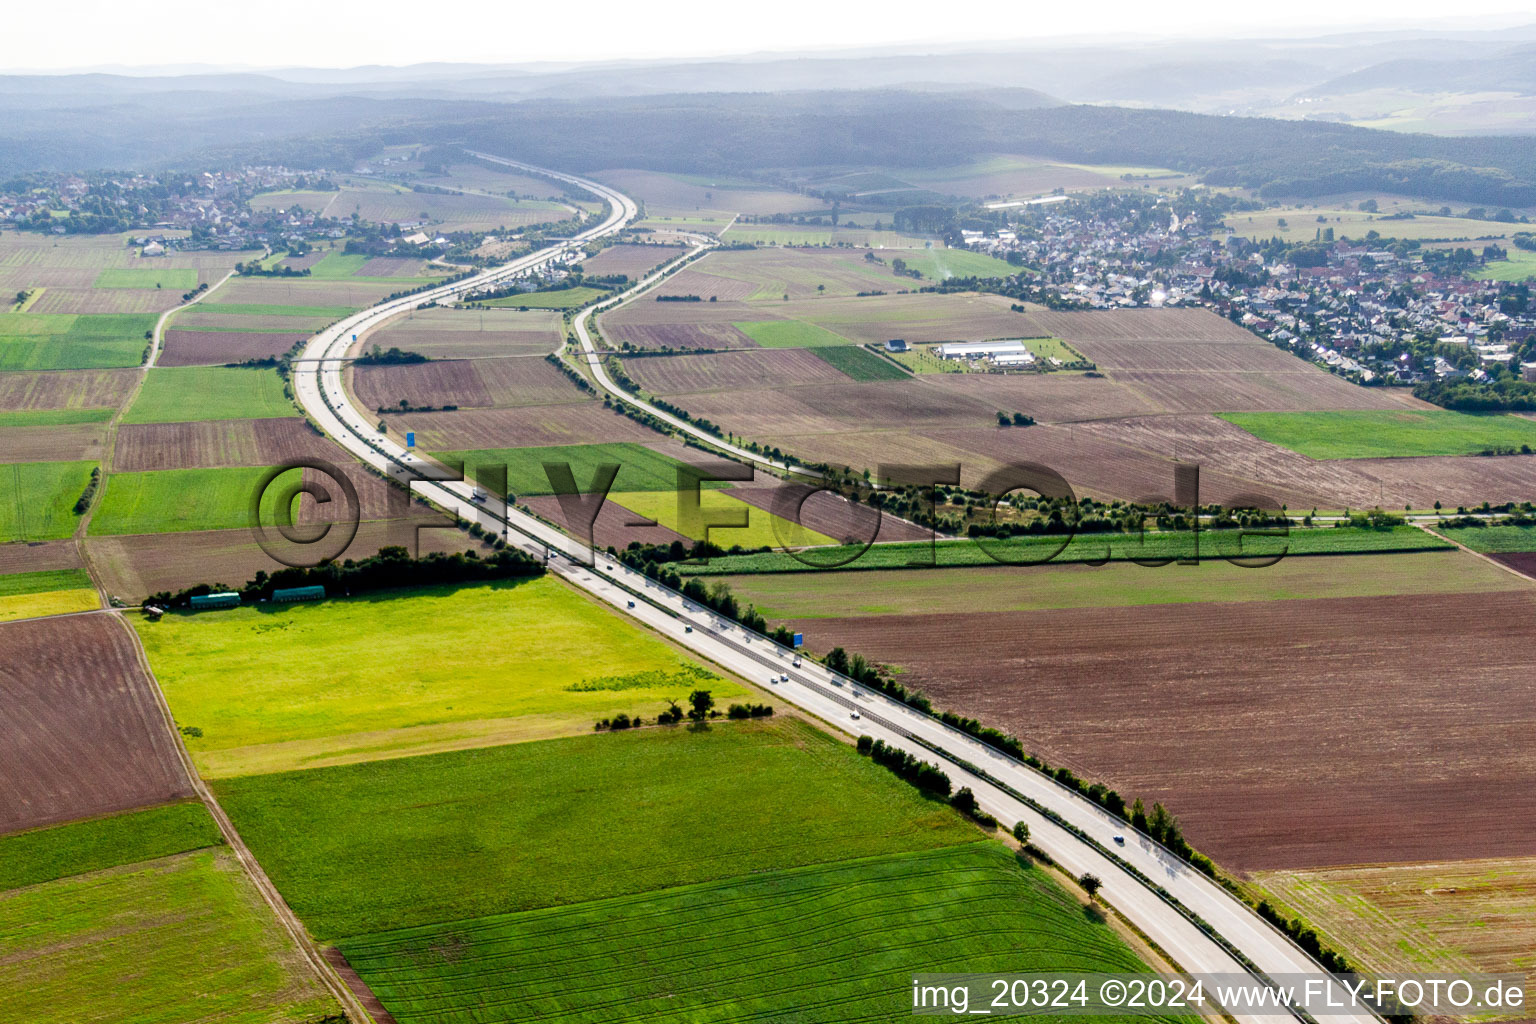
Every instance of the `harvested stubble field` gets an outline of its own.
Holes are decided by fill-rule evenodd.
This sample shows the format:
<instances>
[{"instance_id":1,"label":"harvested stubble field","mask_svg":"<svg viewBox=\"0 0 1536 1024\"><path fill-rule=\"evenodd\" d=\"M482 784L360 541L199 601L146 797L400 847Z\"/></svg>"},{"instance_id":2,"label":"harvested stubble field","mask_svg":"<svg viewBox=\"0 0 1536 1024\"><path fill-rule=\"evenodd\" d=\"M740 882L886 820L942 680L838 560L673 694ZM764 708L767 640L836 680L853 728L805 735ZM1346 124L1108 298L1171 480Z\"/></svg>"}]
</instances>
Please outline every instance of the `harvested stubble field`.
<instances>
[{"instance_id":1,"label":"harvested stubble field","mask_svg":"<svg viewBox=\"0 0 1536 1024\"><path fill-rule=\"evenodd\" d=\"M877 521L868 506L851 504L840 496L823 491L816 492L802 502L804 491L794 485L764 486L736 484L727 492L730 496L792 523L797 523L809 530L845 543L863 543L872 540L878 543L919 540L931 535L926 529L891 516L881 516Z\"/></svg>"},{"instance_id":2,"label":"harvested stubble field","mask_svg":"<svg viewBox=\"0 0 1536 1024\"><path fill-rule=\"evenodd\" d=\"M710 210L725 211L753 216L828 210L829 206L821 200L796 193L776 190L770 186L741 179L723 179L677 175L635 169L616 169L597 172L592 176L644 201L653 216L659 212Z\"/></svg>"},{"instance_id":3,"label":"harvested stubble field","mask_svg":"<svg viewBox=\"0 0 1536 1024\"><path fill-rule=\"evenodd\" d=\"M201 772L210 777L272 772L591 732L593 722L623 712L659 712L693 688L709 688L722 700L744 696L741 686L702 670L675 649L552 579L379 593L300 607L246 607L215 616L173 615L158 623L135 623L179 725L197 726L204 734L186 740ZM501 655L518 651L515 668Z\"/></svg>"},{"instance_id":4,"label":"harvested stubble field","mask_svg":"<svg viewBox=\"0 0 1536 1024\"><path fill-rule=\"evenodd\" d=\"M451 465L462 465L465 473L472 476L478 467L506 467L508 488L515 496L555 494L555 487L545 467L547 463L563 464L569 467L578 488L585 492L591 487L601 464L617 464L619 468L611 489L615 492L672 492L678 489L683 463L696 464L710 460L702 453L687 449L675 443L648 445L629 443L507 448L434 452L434 458ZM703 482L702 487L720 487L717 482Z\"/></svg>"},{"instance_id":5,"label":"harvested stubble field","mask_svg":"<svg viewBox=\"0 0 1536 1024\"><path fill-rule=\"evenodd\" d=\"M941 243L936 238L913 235L902 232L850 226L846 224L836 227L744 224L737 222L724 231L720 237L727 243L750 243L767 246L790 247L828 246L884 249L890 255L899 256L903 250L921 250ZM865 219L872 222L873 218L866 215Z\"/></svg>"},{"instance_id":6,"label":"harvested stubble field","mask_svg":"<svg viewBox=\"0 0 1536 1024\"><path fill-rule=\"evenodd\" d=\"M238 331L203 331L175 329L166 332L157 365L171 367L236 363L254 359L277 358L288 352L296 343L307 338L309 334L298 330L286 332Z\"/></svg>"},{"instance_id":7,"label":"harvested stubble field","mask_svg":"<svg viewBox=\"0 0 1536 1024\"><path fill-rule=\"evenodd\" d=\"M1133 310L1066 312L1040 311L1024 315L1031 333L1059 336L1080 351L1116 381L1137 391L1160 412L1268 411L1429 408L1408 395L1387 389L1358 387L1306 361L1285 352L1210 311L1202 309L1143 309Z\"/></svg>"},{"instance_id":8,"label":"harvested stubble field","mask_svg":"<svg viewBox=\"0 0 1536 1024\"><path fill-rule=\"evenodd\" d=\"M595 256L585 259L582 263L582 271L589 276L625 275L632 281L638 281L656 267L680 255L685 251L683 247L639 244L617 244L603 249Z\"/></svg>"},{"instance_id":9,"label":"harvested stubble field","mask_svg":"<svg viewBox=\"0 0 1536 1024\"><path fill-rule=\"evenodd\" d=\"M558 313L542 310L472 309L437 307L394 319L381 329L369 332L359 341L358 352L377 344L384 348L397 347L438 359L538 355L555 351L561 344L561 319Z\"/></svg>"},{"instance_id":10,"label":"harvested stubble field","mask_svg":"<svg viewBox=\"0 0 1536 1024\"><path fill-rule=\"evenodd\" d=\"M1323 209L1298 207L1294 210L1279 208L1273 210L1227 214L1226 223L1241 237L1266 241L1277 236L1288 241L1311 241L1319 227L1331 227L1340 238L1365 239L1369 231L1377 231L1382 239L1438 240L1461 239L1471 245L1471 239L1502 239L1521 229L1508 222L1437 216L1418 216L1402 219L1389 219L1357 209ZM1475 246L1480 249L1486 242L1478 241Z\"/></svg>"},{"instance_id":11,"label":"harvested stubble field","mask_svg":"<svg viewBox=\"0 0 1536 1024\"><path fill-rule=\"evenodd\" d=\"M129 369L117 370L89 370L73 372L23 373L0 373L0 411L115 408L121 404L137 380L139 371Z\"/></svg>"},{"instance_id":12,"label":"harvested stubble field","mask_svg":"<svg viewBox=\"0 0 1536 1024\"><path fill-rule=\"evenodd\" d=\"M119 429L114 448L113 471L122 472L245 466L271 467L299 458L316 458L342 462L346 456L341 449L315 432L302 417L221 421L210 420L182 423L126 424Z\"/></svg>"},{"instance_id":13,"label":"harvested stubble field","mask_svg":"<svg viewBox=\"0 0 1536 1024\"><path fill-rule=\"evenodd\" d=\"M543 291L528 292L500 298L484 300L482 304L492 308L505 308L523 310L554 310L573 309L589 304L610 294L608 290L584 286L560 288Z\"/></svg>"},{"instance_id":14,"label":"harvested stubble field","mask_svg":"<svg viewBox=\"0 0 1536 1024\"><path fill-rule=\"evenodd\" d=\"M222 530L87 538L85 546L107 593L134 602L154 593L177 590L203 583L240 586L260 571L273 572L284 567L259 547L249 529ZM374 555L382 546L403 545L423 555L435 551L450 553L474 549L483 554L488 550L456 529L414 529L419 519L363 522L340 558L358 559Z\"/></svg>"},{"instance_id":15,"label":"harvested stubble field","mask_svg":"<svg viewBox=\"0 0 1536 1024\"><path fill-rule=\"evenodd\" d=\"M611 546L623 551L632 541L645 545L668 545L676 541L689 542L688 538L659 524L645 522L642 516L612 501L605 500L591 524L590 542L601 550ZM589 540L585 522L586 512L577 512L568 518L558 498L550 495L520 498L520 503L527 505L534 513L585 543Z\"/></svg>"},{"instance_id":16,"label":"harvested stubble field","mask_svg":"<svg viewBox=\"0 0 1536 1024\"><path fill-rule=\"evenodd\" d=\"M587 402L591 400L545 359L534 356L503 358L441 360L401 365L353 365L348 372L350 388L365 408L390 410L404 400L415 406L457 405L462 408L515 407Z\"/></svg>"},{"instance_id":17,"label":"harvested stubble field","mask_svg":"<svg viewBox=\"0 0 1536 1024\"><path fill-rule=\"evenodd\" d=\"M626 373L642 387L653 394L672 395L706 391L729 391L767 386L784 387L847 380L841 372L809 351L797 349L749 350L708 354L634 357L623 360Z\"/></svg>"},{"instance_id":18,"label":"harvested stubble field","mask_svg":"<svg viewBox=\"0 0 1536 1024\"><path fill-rule=\"evenodd\" d=\"M1536 456L1521 455L1501 457L1446 457L1359 459L1347 460L1347 465L1378 481L1378 496L1369 503L1389 508L1410 505L1416 509L1429 508L1438 500L1448 509L1477 505L1484 501L1496 503L1536 500Z\"/></svg>"},{"instance_id":19,"label":"harvested stubble field","mask_svg":"<svg viewBox=\"0 0 1536 1024\"><path fill-rule=\"evenodd\" d=\"M839 645L904 669L903 682L929 693L936 703L1017 733L1039 754L1150 802L1160 799L1185 822L1190 841L1232 870L1303 868L1350 863L1528 855L1527 836L1509 824L1536 815L1536 738L1525 697L1536 663L1528 645L1512 643L1536 612L1536 590L1477 593L1012 612L789 620L817 651ZM1425 629L1426 617L1457 624L1454 630ZM1201 571L1172 565L1152 572Z\"/></svg>"},{"instance_id":20,"label":"harvested stubble field","mask_svg":"<svg viewBox=\"0 0 1536 1024\"><path fill-rule=\"evenodd\" d=\"M654 295L699 295L706 300L715 295L721 301L782 301L786 294L793 300L823 297L852 296L873 290L896 291L910 286L910 280L896 276L889 266L890 253L881 257L882 263L866 259L872 250L760 249L712 252L656 287Z\"/></svg>"},{"instance_id":21,"label":"harvested stubble field","mask_svg":"<svg viewBox=\"0 0 1536 1024\"><path fill-rule=\"evenodd\" d=\"M725 577L733 592L772 618L858 618L874 616L978 613L1196 603L1269 601L1416 595L1427 597L1473 591L1491 593L1529 593L1529 585L1514 576L1455 550L1433 550L1411 554L1354 555L1346 558L1294 557L1258 571L1217 560L1194 566L1145 567L1122 561L1099 566L1083 564L892 570L881 573L876 587L865 573L831 571L809 574L760 574Z\"/></svg>"},{"instance_id":22,"label":"harvested stubble field","mask_svg":"<svg viewBox=\"0 0 1536 1024\"><path fill-rule=\"evenodd\" d=\"M0 896L0 1020L8 1024L75 1024L82 1021L112 1021L121 1024L178 1024L190 1020L216 1020L230 1024L303 1024L340 1011L242 871L234 855L223 849L208 849L62 879Z\"/></svg>"},{"instance_id":23,"label":"harvested stubble field","mask_svg":"<svg viewBox=\"0 0 1536 1024\"><path fill-rule=\"evenodd\" d=\"M0 426L0 465L11 462L32 462L98 460L101 456L107 427L101 423L86 424L48 425L17 427Z\"/></svg>"},{"instance_id":24,"label":"harvested stubble field","mask_svg":"<svg viewBox=\"0 0 1536 1024\"><path fill-rule=\"evenodd\" d=\"M945 972L1076 970L1139 972L1146 969L1105 923L1093 920L1043 872L997 843L970 843L957 847L788 870L537 912L492 917L346 941L341 946L354 966L401 1021L424 1019L487 1024L531 1019L530 1005L567 1020L597 1021L621 1014L653 1021L721 1020L740 1015L763 1019L798 1018L813 1008L816 1020L899 1022L911 1016L910 964Z\"/></svg>"},{"instance_id":25,"label":"harvested stubble field","mask_svg":"<svg viewBox=\"0 0 1536 1024\"><path fill-rule=\"evenodd\" d=\"M184 290L179 288L174 290L76 289L51 287L44 290L27 308L28 314L158 314L181 304Z\"/></svg>"},{"instance_id":26,"label":"harvested stubble field","mask_svg":"<svg viewBox=\"0 0 1536 1024\"><path fill-rule=\"evenodd\" d=\"M169 801L192 793L153 694L153 685L140 668L133 639L115 615L96 614L0 625L0 646L7 654L0 662L0 685L7 697L6 714L0 718L0 746L7 751L7 785L0 791L0 832L11 832Z\"/></svg>"},{"instance_id":27,"label":"harvested stubble field","mask_svg":"<svg viewBox=\"0 0 1536 1024\"><path fill-rule=\"evenodd\" d=\"M307 336L316 332L346 313L346 309L324 310L318 313L296 313L283 307L274 307L271 311L258 313L244 312L210 306L206 301L176 314L171 322L172 328L194 330L297 332Z\"/></svg>"},{"instance_id":28,"label":"harvested stubble field","mask_svg":"<svg viewBox=\"0 0 1536 1024\"><path fill-rule=\"evenodd\" d=\"M67 540L0 543L0 574L47 572L70 569L77 569L82 567L78 549L73 541Z\"/></svg>"},{"instance_id":29,"label":"harvested stubble field","mask_svg":"<svg viewBox=\"0 0 1536 1024\"><path fill-rule=\"evenodd\" d=\"M245 306L275 306L306 310L312 307L344 307L350 310L373 305L390 293L402 289L402 284L356 282L345 279L333 280L316 280L273 278L236 278L214 292L202 303L212 312Z\"/></svg>"},{"instance_id":30,"label":"harvested stubble field","mask_svg":"<svg viewBox=\"0 0 1536 1024\"><path fill-rule=\"evenodd\" d=\"M399 436L405 431L415 431L419 448L435 451L485 449L508 447L550 446L632 441L643 442L655 441L656 434L619 412L607 409L594 400L580 403L493 410L483 409L441 413L416 413L394 414L386 419L393 435Z\"/></svg>"},{"instance_id":31,"label":"harvested stubble field","mask_svg":"<svg viewBox=\"0 0 1536 1024\"><path fill-rule=\"evenodd\" d=\"M1065 164L1046 158L1023 155L988 157L969 164L930 170L902 169L899 173L902 178L940 192L976 198L1043 195L1059 188L1067 191L1125 187L1120 175L1127 173L1179 176L1174 172L1159 169Z\"/></svg>"},{"instance_id":32,"label":"harvested stubble field","mask_svg":"<svg viewBox=\"0 0 1536 1024\"><path fill-rule=\"evenodd\" d=\"M1365 527L1296 528L1283 536L1264 536L1260 530L1245 536L1241 530L1202 530L1197 537L1186 531L1133 533L1027 534L1003 540L936 539L931 536L916 543L893 543L869 547L862 542L813 552L805 561L781 551L718 557L699 564L684 563L684 574L791 573L817 571L826 567L879 571L925 568L1032 566L1137 561L1264 559L1311 556L1411 553L1452 549L1449 543L1409 525L1382 530Z\"/></svg>"},{"instance_id":33,"label":"harvested stubble field","mask_svg":"<svg viewBox=\"0 0 1536 1024\"><path fill-rule=\"evenodd\" d=\"M355 212L365 221L379 223L431 221L433 230L441 232L470 231L487 231L562 220L569 216L569 211L560 204L541 200L514 200L499 196L460 193L440 194L405 191L384 186L375 188L343 187L327 208L327 215L349 217Z\"/></svg>"},{"instance_id":34,"label":"harvested stubble field","mask_svg":"<svg viewBox=\"0 0 1536 1024\"><path fill-rule=\"evenodd\" d=\"M838 740L793 719L720 722L582 736L214 782L219 799L289 904L321 940L588 901L772 870L970 843L977 831L946 804L929 800ZM592 821L624 821L626 842L592 843Z\"/></svg>"},{"instance_id":35,"label":"harvested stubble field","mask_svg":"<svg viewBox=\"0 0 1536 1024\"><path fill-rule=\"evenodd\" d=\"M1253 881L1274 899L1304 916L1331 947L1349 950L1352 958L1378 972L1457 972L1526 973L1531 971L1536 940L1536 858L1512 858L1372 865L1260 873ZM1528 982L1526 1006L1536 991Z\"/></svg>"},{"instance_id":36,"label":"harvested stubble field","mask_svg":"<svg viewBox=\"0 0 1536 1024\"><path fill-rule=\"evenodd\" d=\"M798 523L787 520L735 497L729 491L701 490L697 508L685 507L681 494L665 490L622 492L616 490L608 495L608 499L636 513L643 519L652 520L671 530L695 540L707 539L723 548L738 546L749 548L765 546L794 548L835 543L834 539Z\"/></svg>"}]
</instances>

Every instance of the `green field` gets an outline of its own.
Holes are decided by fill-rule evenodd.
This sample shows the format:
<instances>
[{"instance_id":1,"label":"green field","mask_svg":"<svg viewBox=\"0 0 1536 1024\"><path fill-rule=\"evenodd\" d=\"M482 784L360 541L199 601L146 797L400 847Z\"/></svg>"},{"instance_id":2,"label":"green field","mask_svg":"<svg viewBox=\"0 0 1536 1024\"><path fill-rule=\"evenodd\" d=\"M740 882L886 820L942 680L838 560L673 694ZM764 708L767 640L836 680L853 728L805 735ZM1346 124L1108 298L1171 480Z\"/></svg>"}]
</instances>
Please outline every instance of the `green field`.
<instances>
[{"instance_id":1,"label":"green field","mask_svg":"<svg viewBox=\"0 0 1536 1024\"><path fill-rule=\"evenodd\" d=\"M1220 413L1222 418L1262 439L1315 459L1334 459L1425 456L1471 455L1500 446L1536 445L1536 421L1505 414L1473 414L1445 410L1355 411Z\"/></svg>"},{"instance_id":2,"label":"green field","mask_svg":"<svg viewBox=\"0 0 1536 1024\"><path fill-rule=\"evenodd\" d=\"M610 294L608 290L582 286L572 288L540 292L530 292L501 298L479 301L478 304L500 308L561 309L575 309L603 298Z\"/></svg>"},{"instance_id":3,"label":"green field","mask_svg":"<svg viewBox=\"0 0 1536 1024\"><path fill-rule=\"evenodd\" d=\"M185 1024L189 1021L218 1021L222 1024L294 1024L313 1021L339 1010L227 851L208 849L171 858L63 879L7 893L0 900L0 1024Z\"/></svg>"},{"instance_id":4,"label":"green field","mask_svg":"<svg viewBox=\"0 0 1536 1024\"><path fill-rule=\"evenodd\" d=\"M902 380L911 376L900 368L878 355L858 346L846 345L814 347L809 350L816 356L856 381Z\"/></svg>"},{"instance_id":5,"label":"green field","mask_svg":"<svg viewBox=\"0 0 1536 1024\"><path fill-rule=\"evenodd\" d=\"M87 530L91 536L100 536L248 528L252 527L249 503L267 469L260 467L230 467L112 473L106 478L99 505ZM290 470L267 491L271 502L283 484L297 481L300 470ZM270 526L275 520L268 515L262 520Z\"/></svg>"},{"instance_id":6,"label":"green field","mask_svg":"<svg viewBox=\"0 0 1536 1024\"><path fill-rule=\"evenodd\" d=\"M1519 553L1536 551L1536 526L1505 525L1499 526L1441 529L1443 535L1473 551L1490 554L1507 553Z\"/></svg>"},{"instance_id":7,"label":"green field","mask_svg":"<svg viewBox=\"0 0 1536 1024\"><path fill-rule=\"evenodd\" d=\"M89 576L83 569L63 569L0 575L0 598L22 596L71 589L93 587Z\"/></svg>"},{"instance_id":8,"label":"green field","mask_svg":"<svg viewBox=\"0 0 1536 1024\"><path fill-rule=\"evenodd\" d=\"M732 325L764 348L811 348L827 346L846 346L854 344L851 340L828 329L803 321L790 320L786 321L759 321L737 322Z\"/></svg>"},{"instance_id":9,"label":"green field","mask_svg":"<svg viewBox=\"0 0 1536 1024\"><path fill-rule=\"evenodd\" d=\"M993 612L1182 603L1231 602L1514 591L1528 589L1530 584L1485 562L1453 549L1386 555L1360 555L1347 558L1292 558L1257 571L1221 561L1204 561L1192 566L1143 567L1132 563L1046 565L1010 570L975 568L888 570L876 589L864 573L828 571L811 575L746 575L726 579L736 596L773 619Z\"/></svg>"},{"instance_id":10,"label":"green field","mask_svg":"<svg viewBox=\"0 0 1536 1024\"><path fill-rule=\"evenodd\" d=\"M201 802L184 802L0 837L0 891L38 884L61 878L223 844L221 833Z\"/></svg>"},{"instance_id":11,"label":"green field","mask_svg":"<svg viewBox=\"0 0 1536 1024\"><path fill-rule=\"evenodd\" d=\"M1022 268L1014 266L1001 259L964 249L927 249L898 257L903 260L908 268L918 272L930 280L942 280L954 277L1006 277L1022 272Z\"/></svg>"},{"instance_id":12,"label":"green field","mask_svg":"<svg viewBox=\"0 0 1536 1024\"><path fill-rule=\"evenodd\" d=\"M0 543L18 540L44 540L70 537L80 519L72 510L89 482L91 470L98 464L89 461L0 464Z\"/></svg>"},{"instance_id":13,"label":"green field","mask_svg":"<svg viewBox=\"0 0 1536 1024\"><path fill-rule=\"evenodd\" d=\"M675 491L678 487L678 470L682 463L637 443L614 443L434 452L433 457L442 461L463 462L465 475L473 478L477 467L507 466L508 488L516 497L554 494L554 489L543 465L548 462L569 464L577 487L584 492L592 487L597 466L613 462L620 466L612 491ZM720 487L719 482L703 482L700 487Z\"/></svg>"},{"instance_id":14,"label":"green field","mask_svg":"<svg viewBox=\"0 0 1536 1024\"><path fill-rule=\"evenodd\" d=\"M725 491L700 490L697 510L684 507L682 495L660 491L609 493L609 500L682 535L697 540L707 539L725 549L734 546L749 548L767 545L792 548L835 543L832 538L787 520L735 498ZM705 527L706 520L726 521L724 517L732 517L743 525Z\"/></svg>"},{"instance_id":15,"label":"green field","mask_svg":"<svg viewBox=\"0 0 1536 1024\"><path fill-rule=\"evenodd\" d=\"M1511 282L1536 277L1536 252L1509 247L1507 259L1491 262L1470 272L1468 276L1475 279Z\"/></svg>"},{"instance_id":16,"label":"green field","mask_svg":"<svg viewBox=\"0 0 1536 1024\"><path fill-rule=\"evenodd\" d=\"M76 425L109 421L116 410L109 408L96 409L61 409L6 411L0 411L0 428L19 427Z\"/></svg>"},{"instance_id":17,"label":"green field","mask_svg":"<svg viewBox=\"0 0 1536 1024\"><path fill-rule=\"evenodd\" d=\"M554 906L805 865L952 845L974 839L977 832L946 805L926 798L846 745L799 721L786 719L714 723L699 731L683 726L577 737L214 782L220 801L289 904L322 941L386 930Z\"/></svg>"},{"instance_id":18,"label":"green field","mask_svg":"<svg viewBox=\"0 0 1536 1024\"><path fill-rule=\"evenodd\" d=\"M823 567L858 570L908 569L917 566L960 567L1179 558L1219 559L1226 557L1262 558L1282 554L1290 556L1405 552L1448 548L1449 544L1410 525L1381 530L1362 527L1294 528L1285 537L1239 536L1238 530L1202 530L1197 539L1190 533L1149 533L1142 537L1127 534L1027 535L999 541L943 540L931 545L924 541L874 545L863 551L861 545L831 547L800 555L816 562L810 565L783 551L712 558L704 565L683 564L678 567L683 574L712 575L826 571Z\"/></svg>"},{"instance_id":19,"label":"green field","mask_svg":"<svg viewBox=\"0 0 1536 1024\"><path fill-rule=\"evenodd\" d=\"M101 289L164 289L185 292L195 289L198 283L198 273L195 269L163 267L142 268L111 268L102 270L91 287Z\"/></svg>"},{"instance_id":20,"label":"green field","mask_svg":"<svg viewBox=\"0 0 1536 1024\"><path fill-rule=\"evenodd\" d=\"M284 395L284 381L271 369L195 366L191 367L157 367L149 372L141 390L123 418L125 424L287 417L297 415L296 406Z\"/></svg>"},{"instance_id":21,"label":"green field","mask_svg":"<svg viewBox=\"0 0 1536 1024\"><path fill-rule=\"evenodd\" d=\"M493 917L346 941L341 946L349 961L399 1020L483 1024L532 1018L594 1023L622 1017L651 1022L741 1021L910 1021L912 971L962 973L1053 971L1141 972L1147 970L1107 925L1094 920L1038 867L1028 865L999 843L980 843L781 871L547 910Z\"/></svg>"},{"instance_id":22,"label":"green field","mask_svg":"<svg viewBox=\"0 0 1536 1024\"><path fill-rule=\"evenodd\" d=\"M95 609L100 607L100 599L88 574L80 568L0 575L0 621L4 621Z\"/></svg>"},{"instance_id":23,"label":"green field","mask_svg":"<svg viewBox=\"0 0 1536 1024\"><path fill-rule=\"evenodd\" d=\"M152 331L157 318L152 314L111 314L89 315L61 314L0 313L0 370L33 370L88 369L137 366L142 362L147 341L145 333Z\"/></svg>"},{"instance_id":24,"label":"green field","mask_svg":"<svg viewBox=\"0 0 1536 1024\"><path fill-rule=\"evenodd\" d=\"M539 580L382 593L309 605L250 607L213 614L171 614L159 623L133 620L178 724L203 730L186 741L203 774L213 776L330 764L590 731L594 721L622 712L652 717L696 688L710 689L722 699L740 699L744 688L720 678L700 682L698 667L666 644L548 576Z\"/></svg>"}]
</instances>

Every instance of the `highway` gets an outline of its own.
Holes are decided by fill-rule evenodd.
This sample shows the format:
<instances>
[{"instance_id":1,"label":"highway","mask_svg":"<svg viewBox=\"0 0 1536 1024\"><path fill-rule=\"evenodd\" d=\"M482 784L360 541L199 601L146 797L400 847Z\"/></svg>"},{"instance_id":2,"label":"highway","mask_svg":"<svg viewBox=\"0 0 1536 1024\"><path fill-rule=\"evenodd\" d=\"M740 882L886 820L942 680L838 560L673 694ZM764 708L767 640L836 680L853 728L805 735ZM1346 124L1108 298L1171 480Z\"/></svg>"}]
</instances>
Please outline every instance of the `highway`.
<instances>
[{"instance_id":1,"label":"highway","mask_svg":"<svg viewBox=\"0 0 1536 1024\"><path fill-rule=\"evenodd\" d=\"M771 692L777 702L793 705L849 734L866 734L940 765L957 788L970 786L982 808L1006 824L1028 822L1033 842L1074 876L1090 871L1104 882L1100 894L1186 972L1242 974L1252 965L1267 975L1321 974L1323 969L1285 936L1224 889L1086 799L951 727L831 672L808 658L796 666L794 653L596 553L538 519L496 503L476 504L470 482L416 480L412 490L444 509L506 538L509 544L548 559L550 571L680 645ZM353 406L343 387L344 356L354 336L388 318L428 302L450 300L470 288L520 273L586 240L621 229L638 212L631 199L599 183L483 154L478 157L574 183L608 200L611 215L580 235L471 278L385 303L351 316L315 336L292 374L296 398L314 422L358 459L397 479L413 478L423 461L372 427L373 415ZM584 353L596 373L602 372L582 315L578 320ZM1380 1024L1372 1014L1336 1014L1328 1024ZM1289 1014L1233 1013L1243 1023L1295 1019ZM1070 823L1070 830L1035 810L1019 794ZM601 375L596 378L620 400L637 403ZM690 426L647 406L645 410L684 431ZM1187 915L1199 915L1222 939L1213 939ZM763 456L739 450L740 457L765 466ZM1163 888L1167 897L1150 887L1144 878ZM711 436L710 445L730 448Z\"/></svg>"}]
</instances>

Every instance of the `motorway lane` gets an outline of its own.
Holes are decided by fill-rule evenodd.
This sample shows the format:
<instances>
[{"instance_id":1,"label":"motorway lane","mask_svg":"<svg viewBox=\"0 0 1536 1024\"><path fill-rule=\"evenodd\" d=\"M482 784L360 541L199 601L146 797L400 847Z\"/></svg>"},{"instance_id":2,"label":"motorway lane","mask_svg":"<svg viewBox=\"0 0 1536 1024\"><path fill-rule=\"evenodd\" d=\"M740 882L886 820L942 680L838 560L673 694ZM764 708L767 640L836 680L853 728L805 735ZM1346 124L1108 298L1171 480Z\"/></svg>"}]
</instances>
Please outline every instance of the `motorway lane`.
<instances>
[{"instance_id":1,"label":"motorway lane","mask_svg":"<svg viewBox=\"0 0 1536 1024\"><path fill-rule=\"evenodd\" d=\"M609 563L556 529L517 510L474 503L470 482L416 480L414 490L440 506L505 537L514 545L548 559L553 572L692 650L846 732L867 734L941 765L957 788L969 785L983 809L1005 823L1029 822L1034 842L1075 875L1089 870L1104 881L1101 894L1188 972L1247 973L1239 961L1117 861L1117 857L1153 879L1269 975L1322 973L1302 950L1229 893L1084 798L942 723L834 674L809 659L793 668L791 653L656 584L618 562ZM388 302L344 320L313 338L294 377L297 399L319 426L361 460L401 480L422 461L367 425L368 416L351 407L341 384L342 357L353 334L383 318L541 263L573 243L562 243L462 282ZM617 230L636 215L634 203L611 188L571 176L556 175L608 198L613 213L602 223L578 235L576 242ZM1009 787L1047 807L1115 853L1108 855L1031 809L1002 788L968 770L951 756L981 767ZM1329 1024L1380 1024L1371 1014L1331 1016ZM1295 1019L1285 1014L1237 1014L1243 1023ZM769 665L790 676L789 682L768 684ZM514 167L553 174L526 164L486 157ZM910 739L913 735L950 756L942 756ZM850 702L868 710L852 720ZM1126 847L1114 847L1114 835L1124 833ZM761 465L762 457L743 453Z\"/></svg>"},{"instance_id":2,"label":"motorway lane","mask_svg":"<svg viewBox=\"0 0 1536 1024\"><path fill-rule=\"evenodd\" d=\"M791 471L803 477L821 477L820 471L774 459L728 441L666 411L654 407L619 387L608 374L588 329L588 322L596 310L596 306L583 309L574 319L573 324L582 350L581 357L597 381L614 397L661 420L674 428L751 464L764 467L775 472ZM682 261L690 260L718 244L713 242L701 242L688 252L655 271L621 295L616 303L602 302L605 312L626 303L648 289L666 275L669 268Z\"/></svg>"}]
</instances>

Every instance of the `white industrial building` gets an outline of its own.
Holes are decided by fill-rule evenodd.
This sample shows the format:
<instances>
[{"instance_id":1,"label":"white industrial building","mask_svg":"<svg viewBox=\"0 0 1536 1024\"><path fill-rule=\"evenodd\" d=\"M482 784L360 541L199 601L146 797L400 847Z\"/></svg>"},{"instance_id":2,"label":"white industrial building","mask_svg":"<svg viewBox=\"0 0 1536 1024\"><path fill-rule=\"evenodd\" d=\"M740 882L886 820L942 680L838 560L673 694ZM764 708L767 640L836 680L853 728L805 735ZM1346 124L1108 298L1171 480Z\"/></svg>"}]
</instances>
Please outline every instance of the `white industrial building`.
<instances>
[{"instance_id":1,"label":"white industrial building","mask_svg":"<svg viewBox=\"0 0 1536 1024\"><path fill-rule=\"evenodd\" d=\"M1002 360L1009 360L1012 365L1020 365L1025 362L1033 362L1034 358L1022 340L1011 339L994 341L946 343L936 346L936 354L943 359L987 359L1003 365Z\"/></svg>"}]
</instances>

